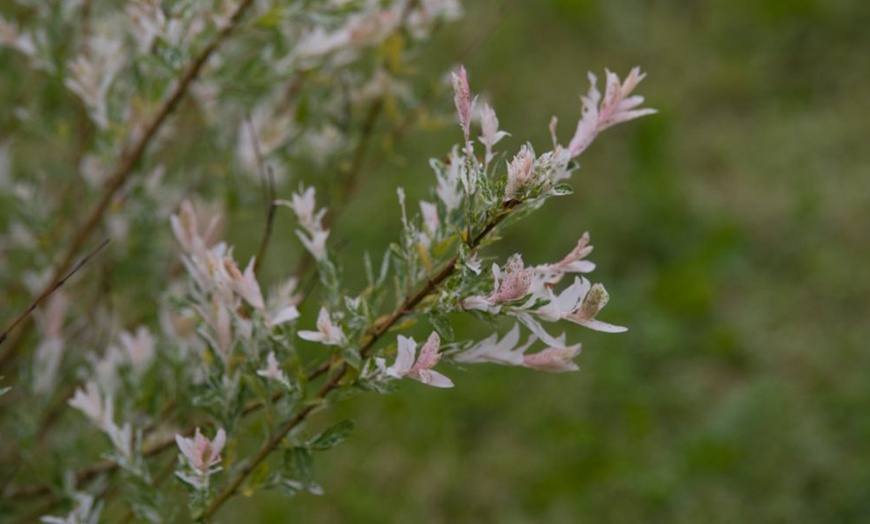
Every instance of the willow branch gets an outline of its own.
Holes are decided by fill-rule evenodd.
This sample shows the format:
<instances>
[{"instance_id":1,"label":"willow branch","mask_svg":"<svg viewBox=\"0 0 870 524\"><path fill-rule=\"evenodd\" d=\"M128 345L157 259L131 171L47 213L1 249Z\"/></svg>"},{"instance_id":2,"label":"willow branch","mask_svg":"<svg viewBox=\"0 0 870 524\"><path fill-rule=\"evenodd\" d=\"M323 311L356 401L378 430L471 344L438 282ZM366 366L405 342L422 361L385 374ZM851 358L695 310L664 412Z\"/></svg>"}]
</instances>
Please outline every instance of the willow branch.
<instances>
[{"instance_id":1,"label":"willow branch","mask_svg":"<svg viewBox=\"0 0 870 524\"><path fill-rule=\"evenodd\" d=\"M377 342L401 319L412 312L425 298L435 292L446 279L453 275L459 260L458 252L436 272L426 279L425 283L414 293L406 298L389 316L378 322L361 341L359 353L362 358L367 357ZM230 497L257 465L268 456L286 435L290 431L309 416L318 403L311 403L281 427L267 442L260 451L268 449L263 455L259 452L248 466L242 470L226 490L218 496L223 499L212 511L216 510L226 499ZM491 216L479 233L469 240L467 244L472 249L478 247L481 243L520 203L516 201L511 201L504 204L501 210ZM100 474L112 471L119 467L116 463L105 460L78 471L76 475L79 484L88 482ZM8 498L24 498L40 496L51 493L51 488L47 485L10 487L4 495ZM342 364L337 371L321 388L315 398L321 399L338 386L348 369L347 364ZM176 444L173 436L153 443L143 449L142 454L146 459L159 454ZM325 363L307 374L308 381L313 380L328 372L331 367L330 363ZM263 401L253 402L244 409L243 415L248 415L264 408L268 404ZM281 396L277 393L271 400L276 401Z\"/></svg>"},{"instance_id":2,"label":"willow branch","mask_svg":"<svg viewBox=\"0 0 870 524\"><path fill-rule=\"evenodd\" d=\"M304 421L330 392L338 387L348 370L347 364L342 364L337 371L320 389L313 400L292 418L283 424L259 449L253 459L240 470L227 487L223 489L201 515L202 518L207 518L214 514L239 488L245 480L280 444L287 434ZM421 286L419 290L409 297L385 319L377 324L360 348L359 353L361 357L365 358L377 342L403 317L410 313L428 296L438 289L441 284L455 272L459 257L458 252ZM482 230L467 244L474 249L507 216L517 203L512 201L505 204L503 211L490 218ZM329 367L325 369L319 368L311 373L314 377L327 371Z\"/></svg>"}]
</instances>

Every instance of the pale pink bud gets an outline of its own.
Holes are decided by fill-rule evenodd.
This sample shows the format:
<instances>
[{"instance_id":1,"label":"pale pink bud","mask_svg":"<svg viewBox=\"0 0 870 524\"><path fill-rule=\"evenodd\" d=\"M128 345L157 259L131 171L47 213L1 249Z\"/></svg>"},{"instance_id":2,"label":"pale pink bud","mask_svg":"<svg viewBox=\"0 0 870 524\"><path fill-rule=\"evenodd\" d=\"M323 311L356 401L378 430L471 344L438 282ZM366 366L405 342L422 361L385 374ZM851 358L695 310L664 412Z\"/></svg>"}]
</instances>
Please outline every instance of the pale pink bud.
<instances>
[{"instance_id":1,"label":"pale pink bud","mask_svg":"<svg viewBox=\"0 0 870 524\"><path fill-rule=\"evenodd\" d=\"M121 333L119 337L121 345L130 363L132 368L138 372L144 371L149 365L154 357L155 345L155 340L148 328L144 326L140 326L134 335L126 331Z\"/></svg>"},{"instance_id":2,"label":"pale pink bud","mask_svg":"<svg viewBox=\"0 0 870 524\"><path fill-rule=\"evenodd\" d=\"M527 147L523 146L520 151L507 166L507 182L504 200L506 202L517 199L521 191L532 183L534 176L534 163L535 159L533 154Z\"/></svg>"},{"instance_id":3,"label":"pale pink bud","mask_svg":"<svg viewBox=\"0 0 870 524\"><path fill-rule=\"evenodd\" d=\"M69 406L79 410L97 426L103 429L109 426L112 421L113 413L112 400L108 397L104 398L101 394L97 385L95 382L87 382L85 389L79 388L75 390L74 395L68 402Z\"/></svg>"},{"instance_id":4,"label":"pale pink bud","mask_svg":"<svg viewBox=\"0 0 870 524\"><path fill-rule=\"evenodd\" d=\"M285 373L280 369L279 364L274 352L273 350L267 357L267 364L266 368L256 371L257 375L270 380L274 380L282 383L286 385L290 385L288 379Z\"/></svg>"},{"instance_id":5,"label":"pale pink bud","mask_svg":"<svg viewBox=\"0 0 870 524\"><path fill-rule=\"evenodd\" d=\"M590 145L597 135L599 131L598 104L601 98L600 92L596 86L597 78L591 71L588 75L590 83L590 88L586 96L581 96L582 106L582 116L578 123L574 135L569 143L568 148L569 154L573 158L579 155Z\"/></svg>"},{"instance_id":6,"label":"pale pink bud","mask_svg":"<svg viewBox=\"0 0 870 524\"><path fill-rule=\"evenodd\" d=\"M454 101L460 123L467 140L469 136L469 127L471 119L471 102L470 89L467 78L467 73L464 66L460 66L458 73L451 73L454 92Z\"/></svg>"},{"instance_id":7,"label":"pale pink bud","mask_svg":"<svg viewBox=\"0 0 870 524\"><path fill-rule=\"evenodd\" d=\"M464 66L460 66L458 73L451 73L454 92L454 100L461 128L462 128L465 140L465 154L470 156L473 152L473 147L470 138L470 126L472 113L477 99L472 100L466 72Z\"/></svg>"},{"instance_id":8,"label":"pale pink bud","mask_svg":"<svg viewBox=\"0 0 870 524\"><path fill-rule=\"evenodd\" d=\"M644 98L638 95L630 96L633 91L639 83L646 75L640 72L639 67L634 67L626 78L621 84L619 77L613 72L606 70L607 85L599 116L599 131L603 130L617 124L643 116L656 113L655 109L635 109L643 103Z\"/></svg>"},{"instance_id":9,"label":"pale pink bud","mask_svg":"<svg viewBox=\"0 0 870 524\"><path fill-rule=\"evenodd\" d=\"M298 334L300 338L310 341L318 342L324 345L332 345L341 346L345 341L345 337L341 327L334 324L326 308L322 307L319 312L316 326L319 331L300 331Z\"/></svg>"},{"instance_id":10,"label":"pale pink bud","mask_svg":"<svg viewBox=\"0 0 870 524\"><path fill-rule=\"evenodd\" d=\"M320 221L323 211L315 215L315 209L316 205L315 198L315 187L309 187L301 193L293 193L291 197L291 206L297 216L297 219L300 225L309 232L318 231L321 229Z\"/></svg>"},{"instance_id":11,"label":"pale pink bud","mask_svg":"<svg viewBox=\"0 0 870 524\"><path fill-rule=\"evenodd\" d=\"M286 323L299 318L300 314L297 308L292 305L288 305L274 309L268 313L267 324L272 327Z\"/></svg>"},{"instance_id":12,"label":"pale pink bud","mask_svg":"<svg viewBox=\"0 0 870 524\"><path fill-rule=\"evenodd\" d=\"M193 438L186 438L177 433L175 439L180 451L187 461L190 467L202 474L207 475L220 470L220 468L212 468L221 462L220 454L226 442L226 434L222 427L219 429L214 439L210 440L202 435L199 428L197 427Z\"/></svg>"},{"instance_id":13,"label":"pale pink bud","mask_svg":"<svg viewBox=\"0 0 870 524\"><path fill-rule=\"evenodd\" d=\"M192 205L189 200L184 200L181 204L179 213L170 217L171 226L176 239L182 247L184 251L191 254L196 253L200 246L196 245L199 236L197 219Z\"/></svg>"},{"instance_id":14,"label":"pale pink bud","mask_svg":"<svg viewBox=\"0 0 870 524\"><path fill-rule=\"evenodd\" d=\"M439 350L440 346L440 338L434 331L421 349L420 354L415 363L416 344L413 339L398 335L398 350L396 360L393 365L385 369L383 359L377 359L378 366L388 376L399 378L406 377L434 387L449 388L454 386L453 382L446 376L432 369L440 360Z\"/></svg>"},{"instance_id":15,"label":"pale pink bud","mask_svg":"<svg viewBox=\"0 0 870 524\"><path fill-rule=\"evenodd\" d=\"M589 245L590 240L590 236L588 232L584 232L574 249L559 262L559 266L569 266L574 263L583 259L591 253L593 249L593 246ZM588 271L590 271L595 268L594 267Z\"/></svg>"},{"instance_id":16,"label":"pale pink bud","mask_svg":"<svg viewBox=\"0 0 870 524\"><path fill-rule=\"evenodd\" d=\"M259 284L256 279L254 272L255 258L251 259L243 274L239 269L235 261L229 257L224 257L223 264L225 270L231 287L235 292L255 308L261 310L265 308L265 304Z\"/></svg>"}]
</instances>

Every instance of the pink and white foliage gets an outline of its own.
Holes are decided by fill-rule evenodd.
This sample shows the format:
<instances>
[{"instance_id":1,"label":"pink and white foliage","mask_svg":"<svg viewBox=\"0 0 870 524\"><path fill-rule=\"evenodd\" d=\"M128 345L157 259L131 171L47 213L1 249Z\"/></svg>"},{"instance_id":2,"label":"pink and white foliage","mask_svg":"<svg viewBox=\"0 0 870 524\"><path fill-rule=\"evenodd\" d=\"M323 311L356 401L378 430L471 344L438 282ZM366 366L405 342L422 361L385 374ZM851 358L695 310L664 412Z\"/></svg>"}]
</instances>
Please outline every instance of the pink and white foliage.
<instances>
[{"instance_id":1,"label":"pink and white foliage","mask_svg":"<svg viewBox=\"0 0 870 524\"><path fill-rule=\"evenodd\" d=\"M470 137L470 128L472 115L477 98L471 99L471 94L465 67L460 65L459 71L451 73L452 82L454 93L454 102L458 115L460 126L463 132L465 140L465 153L470 156L473 152L473 146Z\"/></svg>"},{"instance_id":2,"label":"pink and white foliage","mask_svg":"<svg viewBox=\"0 0 870 524\"><path fill-rule=\"evenodd\" d=\"M214 236L219 222L219 216L215 215L211 217L203 232L199 222L199 217L190 200L184 200L181 204L179 212L170 216L170 222L172 230L176 239L186 254L198 257L203 257L215 242Z\"/></svg>"},{"instance_id":3,"label":"pink and white foliage","mask_svg":"<svg viewBox=\"0 0 870 524\"><path fill-rule=\"evenodd\" d=\"M72 398L68 401L68 405L80 411L96 426L108 436L120 458L129 461L133 455L133 442L132 427L128 422L119 427L114 420L114 400L111 395L101 393L98 385L94 382L88 382L84 390L80 387L76 389Z\"/></svg>"},{"instance_id":4,"label":"pink and white foliage","mask_svg":"<svg viewBox=\"0 0 870 524\"><path fill-rule=\"evenodd\" d=\"M639 67L634 67L622 83L618 76L606 69L606 90L603 98L596 86L597 77L592 73L587 74L591 85L587 94L581 97L583 108L583 114L577 125L575 132L567 148L572 158L576 157L586 150L600 132L614 125L657 112L649 108L638 109L645 99L640 95L630 95L646 74L641 73Z\"/></svg>"},{"instance_id":5,"label":"pink and white foliage","mask_svg":"<svg viewBox=\"0 0 870 524\"><path fill-rule=\"evenodd\" d=\"M447 164L442 167L433 159L430 163L436 173L437 179L436 194L449 212L459 208L464 197L462 181L468 177L465 174L466 168L458 149L455 145L449 154Z\"/></svg>"},{"instance_id":6,"label":"pink and white foliage","mask_svg":"<svg viewBox=\"0 0 870 524\"><path fill-rule=\"evenodd\" d=\"M472 296L465 298L462 302L463 308L482 310L497 314L500 310L500 305L504 303L518 300L523 298L529 293L532 283L533 272L531 268L525 268L521 255L515 254L508 260L503 277L500 267L496 264L492 265L493 281L493 292L487 296Z\"/></svg>"},{"instance_id":7,"label":"pink and white foliage","mask_svg":"<svg viewBox=\"0 0 870 524\"><path fill-rule=\"evenodd\" d=\"M135 374L140 375L148 369L154 360L156 341L150 330L145 326L139 326L135 333L136 334L125 331L119 335L120 344L126 358Z\"/></svg>"},{"instance_id":8,"label":"pink and white foliage","mask_svg":"<svg viewBox=\"0 0 870 524\"><path fill-rule=\"evenodd\" d=\"M101 129L107 129L110 124L108 110L108 97L109 91L117 75L125 64L126 58L122 43L119 39L106 35L95 35L91 40L88 46L90 53L77 55L68 65L70 75L65 82L68 88L79 96L88 108L90 116Z\"/></svg>"},{"instance_id":9,"label":"pink and white foliage","mask_svg":"<svg viewBox=\"0 0 870 524\"><path fill-rule=\"evenodd\" d=\"M273 289L267 302L266 317L266 322L269 327L273 327L290 322L299 318L300 314L296 306L300 303L301 296L295 294L297 284L297 280L291 277Z\"/></svg>"},{"instance_id":10,"label":"pink and white foliage","mask_svg":"<svg viewBox=\"0 0 870 524\"><path fill-rule=\"evenodd\" d=\"M293 194L290 201L278 200L276 204L287 206L294 210L301 228L296 233L306 250L319 262L325 261L327 255L326 244L330 231L323 226L323 218L327 211L326 207L315 212L316 205L315 198L315 189L312 187L304 188Z\"/></svg>"},{"instance_id":11,"label":"pink and white foliage","mask_svg":"<svg viewBox=\"0 0 870 524\"><path fill-rule=\"evenodd\" d=\"M567 345L564 334L552 339L554 344L534 354L526 354L527 350L537 341L537 336L531 335L525 344L518 345L520 337L519 324L514 324L513 328L499 341L497 333L452 356L454 362L471 364L480 363L491 363L508 366L519 366L546 372L556 372L575 371L580 368L572 361L580 352L581 344Z\"/></svg>"},{"instance_id":12,"label":"pink and white foliage","mask_svg":"<svg viewBox=\"0 0 870 524\"><path fill-rule=\"evenodd\" d=\"M510 136L510 134L499 129L499 122L496 113L492 107L487 104L483 104L480 110L480 117L482 132L478 139L485 147L485 165L488 167L494 155L493 148L500 140L506 136Z\"/></svg>"},{"instance_id":13,"label":"pink and white foliage","mask_svg":"<svg viewBox=\"0 0 870 524\"><path fill-rule=\"evenodd\" d=\"M518 198L522 190L535 183L535 160L534 155L528 147L523 146L520 151L507 166L507 182L505 192L504 201L508 202Z\"/></svg>"},{"instance_id":14,"label":"pink and white foliage","mask_svg":"<svg viewBox=\"0 0 870 524\"><path fill-rule=\"evenodd\" d=\"M98 427L102 429L106 427L110 422L113 416L113 405L112 400L109 396L103 397L96 382L88 382L84 390L80 387L75 390L74 395L68 402L70 406L80 411L93 423Z\"/></svg>"},{"instance_id":15,"label":"pink and white foliage","mask_svg":"<svg viewBox=\"0 0 870 524\"><path fill-rule=\"evenodd\" d=\"M576 344L567 346L563 345L551 346L537 353L524 356L523 363L524 367L541 371L552 372L556 373L579 370L579 367L572 361L580 352L581 344Z\"/></svg>"},{"instance_id":16,"label":"pink and white foliage","mask_svg":"<svg viewBox=\"0 0 870 524\"><path fill-rule=\"evenodd\" d=\"M308 32L301 38L293 51L293 59L302 64L308 64L314 59L341 51L355 52L357 49L374 45L382 41L394 31L400 21L400 10L397 6L382 10L375 2L368 2L363 11L348 18L342 26L332 30L319 26Z\"/></svg>"},{"instance_id":17,"label":"pink and white foliage","mask_svg":"<svg viewBox=\"0 0 870 524\"><path fill-rule=\"evenodd\" d=\"M609 295L602 284L597 283L587 288L579 308L570 314L566 315L565 319L593 330L612 333L620 333L628 330L628 328L607 323L596 319L596 315L600 312L609 300Z\"/></svg>"},{"instance_id":18,"label":"pink and white foliage","mask_svg":"<svg viewBox=\"0 0 870 524\"><path fill-rule=\"evenodd\" d=\"M286 387L291 387L287 376L280 368L274 350L268 354L266 367L256 371L257 375L266 379L279 382Z\"/></svg>"},{"instance_id":19,"label":"pink and white foliage","mask_svg":"<svg viewBox=\"0 0 870 524\"><path fill-rule=\"evenodd\" d=\"M176 443L185 461L191 472L181 471L176 471L176 475L182 480L197 489L207 489L209 477L223 469L218 465L222 460L220 454L226 444L226 434L223 428L219 428L214 438L210 439L202 435L199 428L197 427L193 438L186 438L177 433L175 437Z\"/></svg>"},{"instance_id":20,"label":"pink and white foliage","mask_svg":"<svg viewBox=\"0 0 870 524\"><path fill-rule=\"evenodd\" d=\"M316 342L326 345L342 346L346 340L344 333L340 326L334 323L328 311L324 306L320 308L316 325L318 331L313 331L303 330L298 333L299 337L305 340Z\"/></svg>"},{"instance_id":21,"label":"pink and white foliage","mask_svg":"<svg viewBox=\"0 0 870 524\"><path fill-rule=\"evenodd\" d=\"M495 333L489 337L473 345L468 349L457 354L452 357L454 361L462 363L482 363L486 362L512 366L518 366L523 365L524 353L535 340L531 337L528 343L522 346L517 346L520 339L520 331L517 323L500 341Z\"/></svg>"},{"instance_id":22,"label":"pink and white foliage","mask_svg":"<svg viewBox=\"0 0 870 524\"><path fill-rule=\"evenodd\" d=\"M419 241L427 250L431 248L433 242L438 240L440 225L440 220L437 206L431 202L423 201L419 203L423 220L423 231L419 232L418 237Z\"/></svg>"},{"instance_id":23,"label":"pink and white foliage","mask_svg":"<svg viewBox=\"0 0 870 524\"><path fill-rule=\"evenodd\" d=\"M590 237L588 232L584 232L580 238L575 248L570 252L560 261L554 264L547 264L536 266L534 271L543 277L545 283L551 285L558 283L566 274L573 273L591 273L596 267L594 263L585 259L593 251L593 246L589 245Z\"/></svg>"},{"instance_id":24,"label":"pink and white foliage","mask_svg":"<svg viewBox=\"0 0 870 524\"><path fill-rule=\"evenodd\" d=\"M378 370L385 375L396 379L409 378L430 386L441 388L450 388L454 386L452 380L433 369L439 362L441 357L439 353L440 345L440 338L436 332L432 332L415 359L417 345L414 339L398 335L398 347L396 359L392 366L386 367L385 360L379 357L375 360Z\"/></svg>"},{"instance_id":25,"label":"pink and white foliage","mask_svg":"<svg viewBox=\"0 0 870 524\"><path fill-rule=\"evenodd\" d=\"M265 304L259 284L254 274L255 259L253 257L249 262L243 274L231 257L223 257L223 266L225 275L231 288L254 308L261 310L265 309Z\"/></svg>"}]
</instances>

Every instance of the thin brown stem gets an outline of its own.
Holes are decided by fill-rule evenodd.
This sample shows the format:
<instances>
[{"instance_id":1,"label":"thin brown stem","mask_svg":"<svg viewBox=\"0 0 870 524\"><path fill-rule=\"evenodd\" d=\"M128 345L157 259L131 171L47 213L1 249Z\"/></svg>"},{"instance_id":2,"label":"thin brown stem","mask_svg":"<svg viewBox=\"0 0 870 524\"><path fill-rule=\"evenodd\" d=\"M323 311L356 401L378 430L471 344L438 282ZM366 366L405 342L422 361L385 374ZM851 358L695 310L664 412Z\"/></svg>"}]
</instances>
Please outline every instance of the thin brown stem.
<instances>
[{"instance_id":1,"label":"thin brown stem","mask_svg":"<svg viewBox=\"0 0 870 524\"><path fill-rule=\"evenodd\" d=\"M263 158L258 135L255 126L249 116L246 121L251 138L261 182L261 186L264 209L266 214L266 221L263 235L255 258L254 269L254 274L258 273L266 253L271 236L277 207L276 202L276 194L274 176L270 167L266 165Z\"/></svg>"}]
</instances>

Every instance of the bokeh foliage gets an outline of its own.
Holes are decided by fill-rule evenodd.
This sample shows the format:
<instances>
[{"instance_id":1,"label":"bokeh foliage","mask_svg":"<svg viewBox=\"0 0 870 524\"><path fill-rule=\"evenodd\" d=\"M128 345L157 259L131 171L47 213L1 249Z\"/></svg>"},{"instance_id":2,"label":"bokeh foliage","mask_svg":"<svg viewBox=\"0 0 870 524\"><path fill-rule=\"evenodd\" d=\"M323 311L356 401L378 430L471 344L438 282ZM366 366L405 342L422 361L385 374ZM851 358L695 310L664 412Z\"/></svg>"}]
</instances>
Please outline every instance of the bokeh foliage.
<instances>
[{"instance_id":1,"label":"bokeh foliage","mask_svg":"<svg viewBox=\"0 0 870 524\"><path fill-rule=\"evenodd\" d=\"M406 383L396 396L356 398L340 409L357 417L357 431L343 446L320 458L315 468L327 494L289 501L267 497L259 514L264 523L289 518L304 522L640 522L859 522L870 518L870 351L870 263L870 158L866 118L870 105L870 3L848 0L659 2L571 0L471 4L467 19L436 37L436 49L417 64L423 70L440 71L459 59L470 69L472 89L484 92L509 132L507 150L528 138L541 147L548 143L546 124L551 113L561 116L560 137L570 133L587 72L609 67L620 73L639 63L650 75L640 90L660 113L615 130L586 153L574 181L576 194L552 204L508 233L502 256L521 249L530 264L558 258L582 230L589 230L597 247L593 257L613 297L606 318L632 327L626 335L604 336L582 332L581 373L553 377L513 369L481 368L456 377L457 389L446 393ZM399 184L419 196L432 177L422 157L443 152L459 137L455 128L420 133L399 144L401 159L384 166L335 227L349 237L348 256L396 229L398 212L390 187ZM250 511L250 501L236 500L238 514Z\"/></svg>"}]
</instances>

